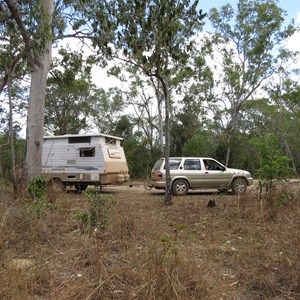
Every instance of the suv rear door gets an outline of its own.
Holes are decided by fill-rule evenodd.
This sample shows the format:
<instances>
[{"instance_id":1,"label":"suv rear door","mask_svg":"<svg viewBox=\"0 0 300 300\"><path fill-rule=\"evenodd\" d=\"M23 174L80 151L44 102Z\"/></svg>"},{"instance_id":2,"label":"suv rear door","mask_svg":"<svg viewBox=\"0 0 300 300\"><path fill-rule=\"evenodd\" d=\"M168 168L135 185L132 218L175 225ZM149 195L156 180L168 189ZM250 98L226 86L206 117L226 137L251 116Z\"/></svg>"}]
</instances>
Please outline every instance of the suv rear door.
<instances>
[{"instance_id":1,"label":"suv rear door","mask_svg":"<svg viewBox=\"0 0 300 300\"><path fill-rule=\"evenodd\" d=\"M204 186L205 182L205 171L201 166L201 162L200 158L186 158L183 163L181 172L182 176L188 178L190 183L190 187L193 188L200 187Z\"/></svg>"}]
</instances>

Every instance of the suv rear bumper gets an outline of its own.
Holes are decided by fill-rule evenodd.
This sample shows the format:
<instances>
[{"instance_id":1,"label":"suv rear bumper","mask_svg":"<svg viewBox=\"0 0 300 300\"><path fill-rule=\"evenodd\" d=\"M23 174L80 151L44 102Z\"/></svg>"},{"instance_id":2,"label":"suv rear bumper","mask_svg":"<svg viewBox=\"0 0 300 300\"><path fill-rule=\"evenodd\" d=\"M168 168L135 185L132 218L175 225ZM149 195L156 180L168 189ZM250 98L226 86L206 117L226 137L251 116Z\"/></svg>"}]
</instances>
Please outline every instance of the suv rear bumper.
<instances>
[{"instance_id":1,"label":"suv rear bumper","mask_svg":"<svg viewBox=\"0 0 300 300\"><path fill-rule=\"evenodd\" d=\"M156 189L164 189L166 184L166 182L164 181L150 181L150 185L151 185Z\"/></svg>"}]
</instances>

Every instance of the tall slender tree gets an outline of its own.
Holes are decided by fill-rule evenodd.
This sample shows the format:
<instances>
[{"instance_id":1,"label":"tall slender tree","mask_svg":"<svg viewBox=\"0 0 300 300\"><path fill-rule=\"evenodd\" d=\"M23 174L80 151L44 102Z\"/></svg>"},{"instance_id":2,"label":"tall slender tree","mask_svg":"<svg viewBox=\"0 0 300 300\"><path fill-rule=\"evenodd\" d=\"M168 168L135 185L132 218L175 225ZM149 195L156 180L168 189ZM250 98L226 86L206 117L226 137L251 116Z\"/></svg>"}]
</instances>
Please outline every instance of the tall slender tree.
<instances>
[{"instance_id":1,"label":"tall slender tree","mask_svg":"<svg viewBox=\"0 0 300 300\"><path fill-rule=\"evenodd\" d=\"M143 71L145 75L157 79L160 85L163 96L164 108L165 153L166 163L166 185L165 204L172 204L171 193L172 195L169 165L169 118L171 69L175 69L178 63L183 64L188 58L188 53L193 49L193 40L190 38L203 26L202 22L204 15L198 8L198 1L182 0L148 0L144 1L136 0L111 0L113 1L101 2L89 1L81 8L89 20L91 20L91 28L93 28L93 43L101 52L111 59L119 59L129 64L135 65Z\"/></svg>"},{"instance_id":2,"label":"tall slender tree","mask_svg":"<svg viewBox=\"0 0 300 300\"><path fill-rule=\"evenodd\" d=\"M52 15L54 7L54 0L41 0L33 4L27 1L23 2L8 0L4 0L6 6L2 8L8 18L1 24L7 29L9 33L14 33L14 37L21 36L21 41L15 37L16 43L22 50L15 55L8 67L1 82L4 87L13 72L20 59L26 57L30 69L31 81L29 103L27 119L27 130L26 139L27 143L26 150L26 156L23 171L23 184L26 185L29 178L39 174L41 170L41 153L43 137L44 112L46 79L50 65L51 57L52 42L53 38L52 33Z\"/></svg>"},{"instance_id":3,"label":"tall slender tree","mask_svg":"<svg viewBox=\"0 0 300 300\"><path fill-rule=\"evenodd\" d=\"M229 105L230 120L228 126L226 165L228 165L232 149L231 144L232 139L238 127L239 112L246 101L252 97L257 90L261 87L265 80L269 78L276 72L279 61L286 60L288 56L288 52L281 48L283 41L294 33L296 29L292 21L287 27L284 27L286 12L278 6L276 0L261 1L257 0L240 0L237 5L237 11L229 4L222 7L218 10L215 8L210 11L209 16L212 25L215 30L212 41L213 49L219 51L221 58L217 82L219 89L219 98Z\"/></svg>"},{"instance_id":4,"label":"tall slender tree","mask_svg":"<svg viewBox=\"0 0 300 300\"><path fill-rule=\"evenodd\" d=\"M85 130L89 128L87 117L90 111L90 103L94 96L99 91L92 82L91 73L91 66L89 63L89 56L85 59L82 52L72 51L67 47L65 48L60 48L57 56L53 60L47 81L45 116L45 129L52 134L59 135L71 133L76 134L81 130Z\"/></svg>"}]
</instances>

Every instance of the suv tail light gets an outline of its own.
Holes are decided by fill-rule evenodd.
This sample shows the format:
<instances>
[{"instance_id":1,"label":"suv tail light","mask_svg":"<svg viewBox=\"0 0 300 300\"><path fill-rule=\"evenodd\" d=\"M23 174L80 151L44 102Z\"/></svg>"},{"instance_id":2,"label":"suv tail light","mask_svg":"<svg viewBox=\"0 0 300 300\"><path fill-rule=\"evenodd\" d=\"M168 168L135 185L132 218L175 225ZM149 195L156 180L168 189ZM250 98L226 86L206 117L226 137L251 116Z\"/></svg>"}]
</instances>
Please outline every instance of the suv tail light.
<instances>
[{"instance_id":1,"label":"suv tail light","mask_svg":"<svg viewBox=\"0 0 300 300\"><path fill-rule=\"evenodd\" d=\"M162 173L161 172L157 172L157 177L160 179L162 179Z\"/></svg>"}]
</instances>

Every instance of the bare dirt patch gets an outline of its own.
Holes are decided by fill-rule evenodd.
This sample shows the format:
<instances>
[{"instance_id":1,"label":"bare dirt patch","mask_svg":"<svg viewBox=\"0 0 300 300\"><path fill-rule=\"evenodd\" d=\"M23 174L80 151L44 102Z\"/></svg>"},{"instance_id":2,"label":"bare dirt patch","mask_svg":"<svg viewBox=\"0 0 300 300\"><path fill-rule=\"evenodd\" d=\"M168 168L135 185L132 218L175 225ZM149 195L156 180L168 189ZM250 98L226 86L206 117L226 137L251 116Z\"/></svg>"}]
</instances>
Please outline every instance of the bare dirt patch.
<instances>
[{"instance_id":1,"label":"bare dirt patch","mask_svg":"<svg viewBox=\"0 0 300 300\"><path fill-rule=\"evenodd\" d=\"M108 225L107 229L98 229L83 232L79 222L74 215L89 208L88 198L71 190L56 197L54 205L41 219L33 220L28 216L21 202L15 202L9 197L9 193L1 193L0 244L1 248L0 291L0 299L300 299L300 222L299 191L297 185L281 195L282 199L277 197L272 206L257 197L255 188L242 197L216 194L212 191L200 192L193 192L184 197L173 197L173 205L167 207L163 204L164 192L152 190L147 192L142 186L126 187L107 187L102 193L112 195L116 201L116 205L112 206L107 213ZM12 267L12 261L31 261L23 268ZM208 200L215 200L216 207L207 207Z\"/></svg>"}]
</instances>

